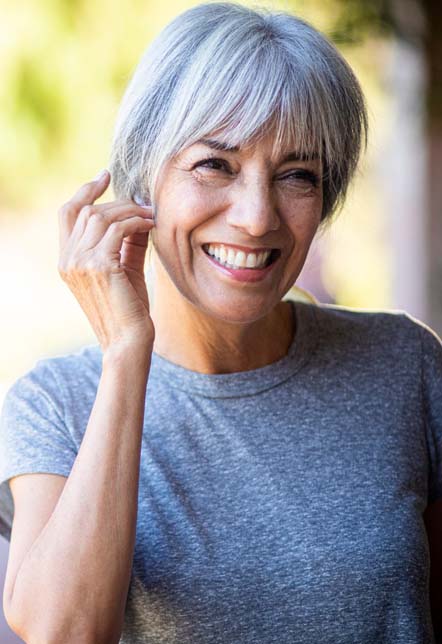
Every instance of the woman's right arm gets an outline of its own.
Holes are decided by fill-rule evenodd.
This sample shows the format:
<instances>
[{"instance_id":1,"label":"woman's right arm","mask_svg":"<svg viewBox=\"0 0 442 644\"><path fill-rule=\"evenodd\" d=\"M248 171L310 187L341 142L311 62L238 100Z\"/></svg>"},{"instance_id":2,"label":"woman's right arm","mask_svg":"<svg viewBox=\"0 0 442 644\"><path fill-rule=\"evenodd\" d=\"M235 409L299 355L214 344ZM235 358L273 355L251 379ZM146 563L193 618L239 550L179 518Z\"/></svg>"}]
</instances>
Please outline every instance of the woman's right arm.
<instances>
[{"instance_id":1,"label":"woman's right arm","mask_svg":"<svg viewBox=\"0 0 442 644\"><path fill-rule=\"evenodd\" d=\"M105 181L86 184L77 194L77 198L61 211L61 254L60 271L79 301L93 326L103 350L102 372L93 408L77 457L51 516L18 565L8 565L5 593L8 622L27 643L100 644L118 643L121 634L132 566L136 529L139 471L145 399L154 335L142 276L147 235L152 225L149 213L130 203L90 206L108 185L109 176ZM100 213L95 222L89 223L94 212Z\"/></svg>"}]
</instances>

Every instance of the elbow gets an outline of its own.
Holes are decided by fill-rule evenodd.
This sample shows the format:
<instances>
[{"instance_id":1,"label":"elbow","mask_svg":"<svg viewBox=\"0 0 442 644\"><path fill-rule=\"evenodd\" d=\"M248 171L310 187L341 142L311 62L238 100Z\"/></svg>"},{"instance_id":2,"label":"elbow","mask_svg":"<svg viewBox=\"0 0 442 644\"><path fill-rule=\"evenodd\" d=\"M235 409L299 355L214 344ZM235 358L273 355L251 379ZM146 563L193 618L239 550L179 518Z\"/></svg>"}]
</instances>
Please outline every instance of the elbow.
<instances>
[{"instance_id":1,"label":"elbow","mask_svg":"<svg viewBox=\"0 0 442 644\"><path fill-rule=\"evenodd\" d=\"M24 631L20 622L13 608L12 601L10 596L6 594L6 587L3 596L3 611L5 620L8 626L12 632L26 642L30 640L26 639Z\"/></svg>"},{"instance_id":2,"label":"elbow","mask_svg":"<svg viewBox=\"0 0 442 644\"><path fill-rule=\"evenodd\" d=\"M3 596L3 608L5 619L10 629L27 644L86 644L119 644L123 624L119 623L117 629L114 622L112 631L105 634L97 632L96 625L91 625L90 617L82 619L78 614L74 616L72 612L67 620L60 619L60 612L51 610L50 605L46 604L46 609L38 610L35 605L18 605L5 590Z\"/></svg>"},{"instance_id":3,"label":"elbow","mask_svg":"<svg viewBox=\"0 0 442 644\"><path fill-rule=\"evenodd\" d=\"M118 644L119 639L101 639L87 631L78 625L75 627L63 628L59 627L55 628L49 621L41 618L43 616L27 615L13 608L11 605L4 601L3 606L5 619L11 631L27 644L62 644L110 644L110 642Z\"/></svg>"}]
</instances>

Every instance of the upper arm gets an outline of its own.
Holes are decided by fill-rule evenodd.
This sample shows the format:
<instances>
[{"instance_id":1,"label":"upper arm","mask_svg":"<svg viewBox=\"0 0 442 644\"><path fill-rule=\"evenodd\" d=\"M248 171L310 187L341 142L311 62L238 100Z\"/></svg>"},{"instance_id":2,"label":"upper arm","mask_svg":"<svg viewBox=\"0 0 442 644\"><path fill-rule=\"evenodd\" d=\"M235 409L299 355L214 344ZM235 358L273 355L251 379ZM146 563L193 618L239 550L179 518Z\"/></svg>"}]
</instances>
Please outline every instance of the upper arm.
<instances>
[{"instance_id":1,"label":"upper arm","mask_svg":"<svg viewBox=\"0 0 442 644\"><path fill-rule=\"evenodd\" d=\"M14 516L12 524L10 546L3 597L4 612L7 619L15 581L17 573L24 558L42 531L54 510L65 484L67 478L61 475L42 473L35 473L16 476L10 479L9 483L14 503Z\"/></svg>"}]
</instances>

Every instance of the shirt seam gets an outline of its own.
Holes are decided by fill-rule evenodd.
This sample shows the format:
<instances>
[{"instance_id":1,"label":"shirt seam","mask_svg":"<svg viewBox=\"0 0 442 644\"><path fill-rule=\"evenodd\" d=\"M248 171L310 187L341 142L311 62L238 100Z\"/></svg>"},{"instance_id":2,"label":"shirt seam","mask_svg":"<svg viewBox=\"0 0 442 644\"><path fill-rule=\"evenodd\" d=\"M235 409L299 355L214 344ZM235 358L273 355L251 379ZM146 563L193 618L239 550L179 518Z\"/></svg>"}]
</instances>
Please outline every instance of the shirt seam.
<instances>
[{"instance_id":1,"label":"shirt seam","mask_svg":"<svg viewBox=\"0 0 442 644\"><path fill-rule=\"evenodd\" d=\"M220 400L250 398L272 390L288 382L293 377L297 376L308 364L316 351L319 340L319 321L316 315L316 309L318 305L309 304L304 305L310 309L313 319L314 317L315 331L314 338L309 350L308 355L304 353L301 357L301 361L295 370L282 379L275 383L255 391L249 393L218 395L212 395L197 391L191 391L192 395L207 399ZM169 381L169 387L181 391L189 393L189 389ZM293 300L295 308L300 304L304 304Z\"/></svg>"}]
</instances>

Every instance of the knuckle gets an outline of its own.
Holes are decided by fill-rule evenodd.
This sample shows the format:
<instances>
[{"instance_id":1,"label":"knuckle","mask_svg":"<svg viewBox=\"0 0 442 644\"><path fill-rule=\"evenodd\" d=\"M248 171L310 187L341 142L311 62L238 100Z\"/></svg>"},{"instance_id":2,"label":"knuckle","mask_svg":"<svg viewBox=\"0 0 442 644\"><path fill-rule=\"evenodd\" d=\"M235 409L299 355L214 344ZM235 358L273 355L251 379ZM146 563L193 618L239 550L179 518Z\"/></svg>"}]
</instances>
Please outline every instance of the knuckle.
<instances>
[{"instance_id":1,"label":"knuckle","mask_svg":"<svg viewBox=\"0 0 442 644\"><path fill-rule=\"evenodd\" d=\"M72 214L74 214L75 210L75 208L73 204L69 201L68 201L61 206L58 211L58 214L60 218L64 218Z\"/></svg>"},{"instance_id":2,"label":"knuckle","mask_svg":"<svg viewBox=\"0 0 442 644\"><path fill-rule=\"evenodd\" d=\"M70 259L68 259L63 261L59 262L58 267L58 272L62 279L66 282L70 282L73 278L76 272L76 264Z\"/></svg>"},{"instance_id":3,"label":"knuckle","mask_svg":"<svg viewBox=\"0 0 442 644\"><path fill-rule=\"evenodd\" d=\"M78 266L77 262L73 259L69 259L66 264L64 270L65 275L67 276L71 276L78 270Z\"/></svg>"},{"instance_id":4,"label":"knuckle","mask_svg":"<svg viewBox=\"0 0 442 644\"><path fill-rule=\"evenodd\" d=\"M59 268L60 269L65 267L66 261L66 253L62 252L61 251L58 257L57 268Z\"/></svg>"},{"instance_id":5,"label":"knuckle","mask_svg":"<svg viewBox=\"0 0 442 644\"><path fill-rule=\"evenodd\" d=\"M77 253L72 253L66 258L62 264L62 267L66 275L72 275L81 271L82 267L82 260L81 255L75 254Z\"/></svg>"},{"instance_id":6,"label":"knuckle","mask_svg":"<svg viewBox=\"0 0 442 644\"><path fill-rule=\"evenodd\" d=\"M104 259L97 253L95 252L91 254L77 253L73 253L67 256L60 257L57 268L60 275L64 281L75 282L79 279L84 279L94 274L105 271L105 264Z\"/></svg>"},{"instance_id":7,"label":"knuckle","mask_svg":"<svg viewBox=\"0 0 442 644\"><path fill-rule=\"evenodd\" d=\"M95 256L95 271L97 271L101 273L105 273L108 271L109 267L109 259L105 253L97 253Z\"/></svg>"},{"instance_id":8,"label":"knuckle","mask_svg":"<svg viewBox=\"0 0 442 644\"><path fill-rule=\"evenodd\" d=\"M104 258L97 254L93 254L95 255L89 257L83 262L82 269L83 274L93 275L102 274L106 273L106 266Z\"/></svg>"},{"instance_id":9,"label":"knuckle","mask_svg":"<svg viewBox=\"0 0 442 644\"><path fill-rule=\"evenodd\" d=\"M93 210L89 216L89 219L96 222L98 221L102 221L106 219L105 215L102 212L98 211L95 210L94 212Z\"/></svg>"},{"instance_id":10,"label":"knuckle","mask_svg":"<svg viewBox=\"0 0 442 644\"><path fill-rule=\"evenodd\" d=\"M95 259L93 258L88 258L83 261L83 262L81 266L81 271L84 273L91 273L96 271L97 269L97 263Z\"/></svg>"},{"instance_id":11,"label":"knuckle","mask_svg":"<svg viewBox=\"0 0 442 644\"><path fill-rule=\"evenodd\" d=\"M64 252L61 252L59 256L57 264L57 268L60 274L62 273L66 273L68 261L68 254Z\"/></svg>"},{"instance_id":12,"label":"knuckle","mask_svg":"<svg viewBox=\"0 0 442 644\"><path fill-rule=\"evenodd\" d=\"M83 206L80 212L81 216L84 218L89 219L93 213L94 211L94 209L92 205L88 204L88 205Z\"/></svg>"},{"instance_id":13,"label":"knuckle","mask_svg":"<svg viewBox=\"0 0 442 644\"><path fill-rule=\"evenodd\" d=\"M87 226L91 226L102 223L102 222L106 221L105 215L97 210L92 209L84 213L83 219Z\"/></svg>"},{"instance_id":14,"label":"knuckle","mask_svg":"<svg viewBox=\"0 0 442 644\"><path fill-rule=\"evenodd\" d=\"M109 234L116 233L120 230L121 230L124 225L125 224L121 221L113 221L109 226Z\"/></svg>"}]
</instances>

